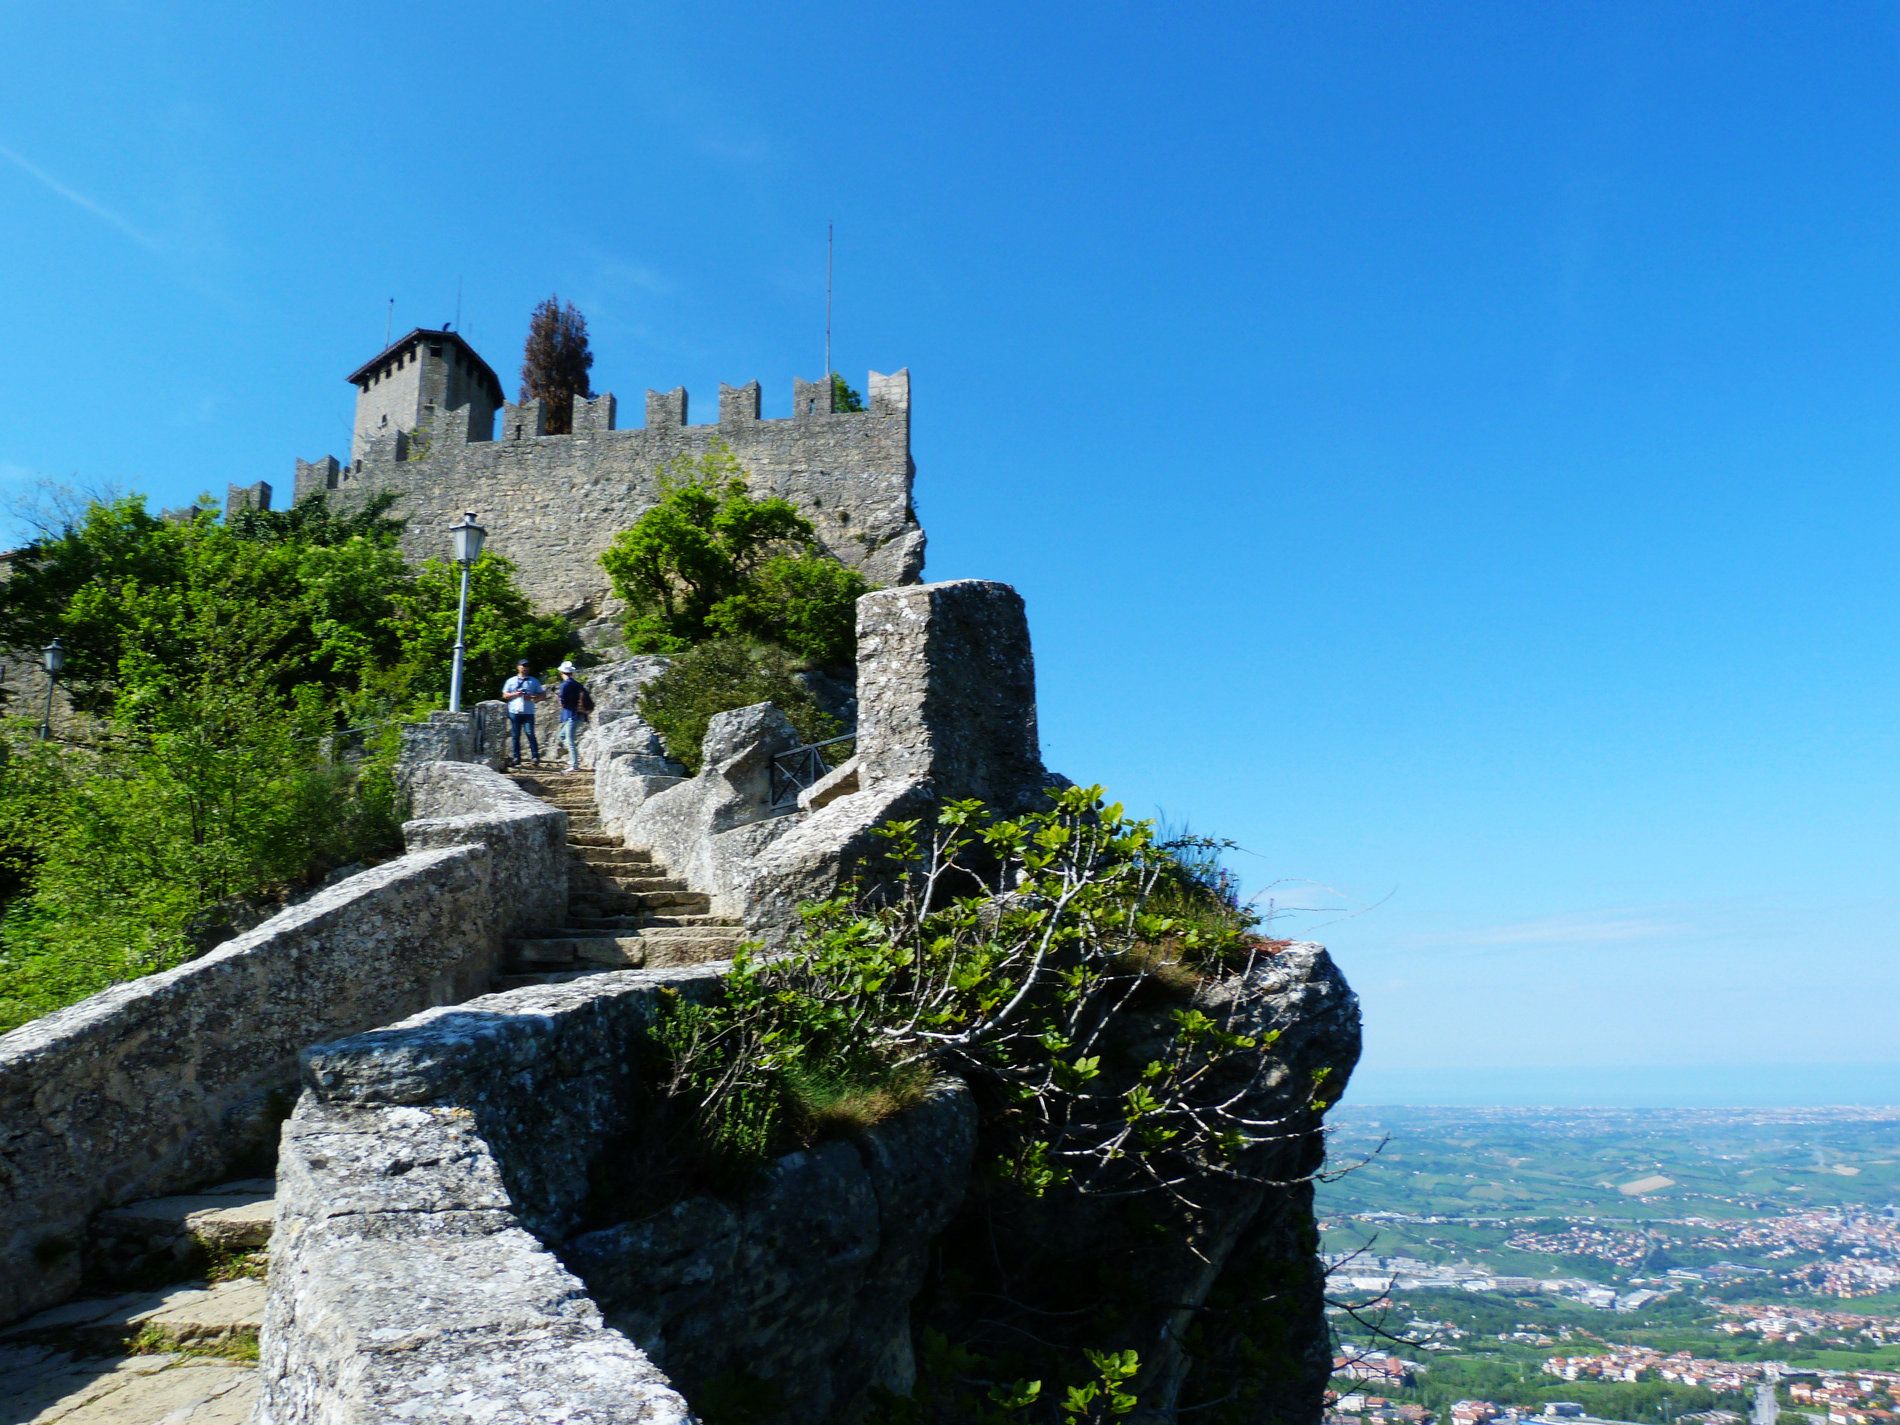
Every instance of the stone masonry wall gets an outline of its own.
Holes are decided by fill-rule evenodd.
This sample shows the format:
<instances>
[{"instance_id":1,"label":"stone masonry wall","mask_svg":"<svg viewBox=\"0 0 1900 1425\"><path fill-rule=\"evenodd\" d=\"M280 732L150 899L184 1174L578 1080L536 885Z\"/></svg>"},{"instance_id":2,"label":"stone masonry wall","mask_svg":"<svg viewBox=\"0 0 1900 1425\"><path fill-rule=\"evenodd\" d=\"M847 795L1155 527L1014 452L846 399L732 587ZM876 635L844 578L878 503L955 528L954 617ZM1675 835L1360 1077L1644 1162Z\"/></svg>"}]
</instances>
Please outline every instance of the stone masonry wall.
<instances>
[{"instance_id":1,"label":"stone masonry wall","mask_svg":"<svg viewBox=\"0 0 1900 1425\"><path fill-rule=\"evenodd\" d=\"M690 1379L709 1380L737 1368L794 1392L817 1413L875 1383L909 1384L909 1303L920 1282L930 1239L960 1202L973 1144L974 1114L966 1092L948 1085L921 1107L862 1138L783 1158L760 1187L730 1201L692 1197L666 1211L576 1234L608 1149L639 1113L643 1091L634 1067L662 993L709 993L723 965L661 972L625 972L494 995L307 1052L303 1095L283 1138L257 1421L281 1425L423 1419L435 1422L688 1422L691 1408L653 1357Z\"/></svg>"},{"instance_id":2,"label":"stone masonry wall","mask_svg":"<svg viewBox=\"0 0 1900 1425\"><path fill-rule=\"evenodd\" d=\"M484 847L466 846L409 856L350 878L195 961L106 991L0 1036L0 1321L68 1297L79 1284L78 1241L92 1212L109 1205L213 1182L268 1141L276 1126L270 1099L293 1084L297 1050L311 1041L384 1021L427 1003L449 1001L469 991L463 966L490 959L500 948L490 919Z\"/></svg>"},{"instance_id":3,"label":"stone masonry wall","mask_svg":"<svg viewBox=\"0 0 1900 1425\"><path fill-rule=\"evenodd\" d=\"M828 897L878 848L872 829L888 819L925 816L941 801L975 796L1003 815L1043 806L1043 790L1061 780L1043 769L1038 741L1033 658L1023 600L1010 586L992 581L957 580L876 591L858 600L857 755L834 773L832 795L820 806L807 797L794 809L774 808L768 796L771 757L796 744L796 733L770 705L722 713L707 728L700 776L684 781L664 758L651 729L634 717L606 724L594 735L595 793L604 824L633 844L651 847L722 912L742 918L748 931L771 941L796 925L798 901Z\"/></svg>"},{"instance_id":4,"label":"stone masonry wall","mask_svg":"<svg viewBox=\"0 0 1900 1425\"><path fill-rule=\"evenodd\" d=\"M111 989L0 1036L0 1323L62 1300L79 1286L78 1242L92 1213L111 1204L212 1183L272 1144L303 1046L395 1020L430 1005L453 1003L488 988L510 933L548 923L565 903L565 814L532 798L489 769L471 765L433 771L413 783L415 806L430 815L408 825L411 854L341 881L197 960Z\"/></svg>"},{"instance_id":5,"label":"stone masonry wall","mask_svg":"<svg viewBox=\"0 0 1900 1425\"><path fill-rule=\"evenodd\" d=\"M616 533L628 527L657 500L660 469L679 456L702 456L719 440L730 446L758 493L785 496L812 520L826 548L882 586L914 582L921 575L925 538L912 509L908 372L871 375L868 411L833 413L827 385L800 383L800 411L791 419L759 420L756 386L723 389L718 424L687 425L685 392L648 393L645 428L615 430L615 399L605 395L577 406L573 435L541 436L541 402L504 406L498 440L470 440L465 420L438 421L425 442L371 441L355 467L339 467L332 458L296 464L295 499L321 493L346 507L379 490L400 496L392 513L408 519L403 548L411 560L448 557L448 527L473 510L488 531L487 546L517 563L521 585L543 610L558 611L601 600L608 584L596 558ZM427 450L421 459L396 458L413 447Z\"/></svg>"},{"instance_id":6,"label":"stone masonry wall","mask_svg":"<svg viewBox=\"0 0 1900 1425\"><path fill-rule=\"evenodd\" d=\"M484 866L494 917L504 937L534 933L560 926L568 908L566 814L524 791L482 763L435 762L409 771L404 777L413 808L430 813L404 824L404 842L411 852L478 843L493 851Z\"/></svg>"}]
</instances>

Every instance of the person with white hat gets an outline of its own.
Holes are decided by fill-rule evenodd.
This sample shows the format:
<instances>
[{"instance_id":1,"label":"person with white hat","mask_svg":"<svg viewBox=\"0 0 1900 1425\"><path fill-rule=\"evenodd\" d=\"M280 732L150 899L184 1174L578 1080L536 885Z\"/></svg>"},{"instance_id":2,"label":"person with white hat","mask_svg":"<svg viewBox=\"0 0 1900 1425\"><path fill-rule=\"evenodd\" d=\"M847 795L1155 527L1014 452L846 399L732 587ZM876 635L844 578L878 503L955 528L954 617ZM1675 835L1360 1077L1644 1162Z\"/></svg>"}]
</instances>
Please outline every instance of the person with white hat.
<instances>
[{"instance_id":1,"label":"person with white hat","mask_svg":"<svg viewBox=\"0 0 1900 1425\"><path fill-rule=\"evenodd\" d=\"M563 678L556 692L560 705L560 738L567 749L569 761L568 770L574 772L580 770L578 738L582 725L594 708L593 698L575 676L576 666L570 659L562 662L559 669Z\"/></svg>"}]
</instances>

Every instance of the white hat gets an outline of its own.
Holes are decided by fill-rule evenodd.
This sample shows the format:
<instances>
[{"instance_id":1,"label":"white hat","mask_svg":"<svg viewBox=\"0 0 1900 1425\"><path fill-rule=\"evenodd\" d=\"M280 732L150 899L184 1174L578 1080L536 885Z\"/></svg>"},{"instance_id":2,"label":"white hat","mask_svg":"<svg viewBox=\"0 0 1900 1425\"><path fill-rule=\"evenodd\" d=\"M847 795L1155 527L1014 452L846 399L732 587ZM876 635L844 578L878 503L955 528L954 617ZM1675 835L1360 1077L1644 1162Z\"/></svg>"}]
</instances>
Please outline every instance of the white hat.
<instances>
[{"instance_id":1,"label":"white hat","mask_svg":"<svg viewBox=\"0 0 1900 1425\"><path fill-rule=\"evenodd\" d=\"M576 665L570 660L564 661L559 665L558 671L565 673L571 673L576 671Z\"/></svg>"}]
</instances>

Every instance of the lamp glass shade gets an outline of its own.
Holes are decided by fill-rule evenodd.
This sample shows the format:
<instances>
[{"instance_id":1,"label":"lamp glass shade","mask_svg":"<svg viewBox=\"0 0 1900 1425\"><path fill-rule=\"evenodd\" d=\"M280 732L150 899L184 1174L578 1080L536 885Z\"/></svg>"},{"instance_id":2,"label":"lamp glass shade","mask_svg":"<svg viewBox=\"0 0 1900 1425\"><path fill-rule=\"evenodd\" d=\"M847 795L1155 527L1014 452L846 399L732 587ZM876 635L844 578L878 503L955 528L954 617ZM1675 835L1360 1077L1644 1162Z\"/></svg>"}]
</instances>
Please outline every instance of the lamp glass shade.
<instances>
[{"instance_id":1,"label":"lamp glass shade","mask_svg":"<svg viewBox=\"0 0 1900 1425\"><path fill-rule=\"evenodd\" d=\"M453 558L457 563L472 564L480 555L485 536L485 529L476 522L474 513L466 513L463 523L451 527Z\"/></svg>"},{"instance_id":2,"label":"lamp glass shade","mask_svg":"<svg viewBox=\"0 0 1900 1425\"><path fill-rule=\"evenodd\" d=\"M59 640L56 638L43 649L44 665L48 673L56 676L62 671L65 662L66 652Z\"/></svg>"}]
</instances>

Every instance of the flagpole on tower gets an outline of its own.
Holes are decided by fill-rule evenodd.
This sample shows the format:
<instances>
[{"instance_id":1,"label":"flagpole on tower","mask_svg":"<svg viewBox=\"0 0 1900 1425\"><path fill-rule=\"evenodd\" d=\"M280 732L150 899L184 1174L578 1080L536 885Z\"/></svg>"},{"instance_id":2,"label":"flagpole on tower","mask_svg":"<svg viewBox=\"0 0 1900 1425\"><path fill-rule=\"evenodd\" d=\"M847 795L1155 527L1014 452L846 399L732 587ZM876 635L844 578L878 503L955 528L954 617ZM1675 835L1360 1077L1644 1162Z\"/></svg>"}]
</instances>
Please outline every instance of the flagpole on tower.
<instances>
[{"instance_id":1,"label":"flagpole on tower","mask_svg":"<svg viewBox=\"0 0 1900 1425\"><path fill-rule=\"evenodd\" d=\"M826 291L824 379L828 387L832 379L831 345L832 325L833 247L833 223L827 222L827 282Z\"/></svg>"}]
</instances>

